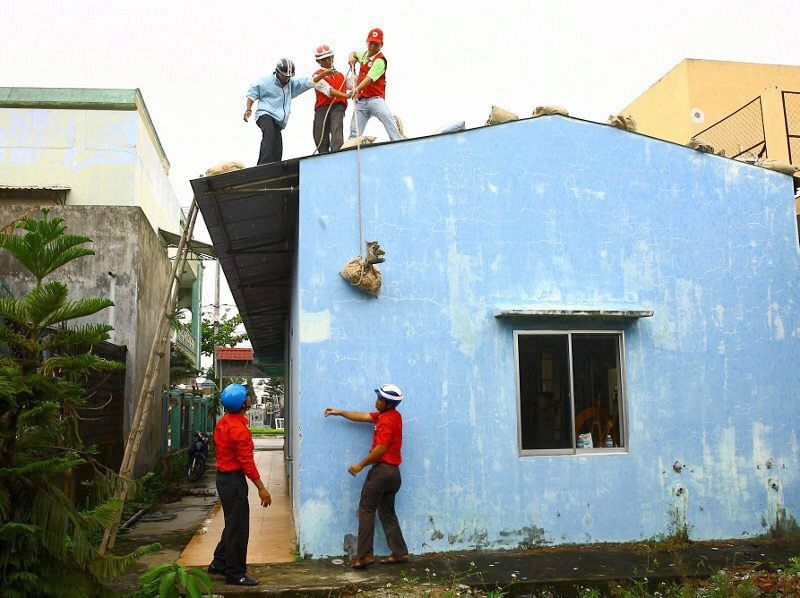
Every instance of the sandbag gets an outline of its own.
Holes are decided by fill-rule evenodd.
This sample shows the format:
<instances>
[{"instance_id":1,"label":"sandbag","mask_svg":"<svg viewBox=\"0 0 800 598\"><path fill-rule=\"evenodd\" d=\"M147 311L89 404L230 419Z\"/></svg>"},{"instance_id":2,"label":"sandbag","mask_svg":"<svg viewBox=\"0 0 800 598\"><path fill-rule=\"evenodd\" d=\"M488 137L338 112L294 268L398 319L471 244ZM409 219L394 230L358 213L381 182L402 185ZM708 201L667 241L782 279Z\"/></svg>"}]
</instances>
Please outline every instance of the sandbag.
<instances>
[{"instance_id":1,"label":"sandbag","mask_svg":"<svg viewBox=\"0 0 800 598\"><path fill-rule=\"evenodd\" d=\"M245 168L242 163L233 161L223 162L213 166L206 170L205 176L213 176L233 171L239 170Z\"/></svg>"},{"instance_id":2,"label":"sandbag","mask_svg":"<svg viewBox=\"0 0 800 598\"><path fill-rule=\"evenodd\" d=\"M348 262L339 274L352 285L367 294L376 297L378 296L382 282L382 275L379 269L376 265L366 262L360 257L355 257Z\"/></svg>"},{"instance_id":3,"label":"sandbag","mask_svg":"<svg viewBox=\"0 0 800 598\"><path fill-rule=\"evenodd\" d=\"M464 120L452 123L439 128L433 133L440 134L466 130L465 121Z\"/></svg>"},{"instance_id":4,"label":"sandbag","mask_svg":"<svg viewBox=\"0 0 800 598\"><path fill-rule=\"evenodd\" d=\"M365 136L361 136L348 139L344 142L340 149L344 149L353 147L357 147L359 140L361 146L370 145L375 141L376 137L372 136Z\"/></svg>"},{"instance_id":5,"label":"sandbag","mask_svg":"<svg viewBox=\"0 0 800 598\"><path fill-rule=\"evenodd\" d=\"M704 153L716 154L714 147L710 144L701 139L696 138L692 138L686 145L688 147Z\"/></svg>"},{"instance_id":6,"label":"sandbag","mask_svg":"<svg viewBox=\"0 0 800 598\"><path fill-rule=\"evenodd\" d=\"M486 125L498 124L518 120L519 116L502 108L493 105Z\"/></svg>"},{"instance_id":7,"label":"sandbag","mask_svg":"<svg viewBox=\"0 0 800 598\"><path fill-rule=\"evenodd\" d=\"M635 120L629 115L610 115L608 119L608 123L613 126L622 130L633 132L637 132L637 125Z\"/></svg>"},{"instance_id":8,"label":"sandbag","mask_svg":"<svg viewBox=\"0 0 800 598\"><path fill-rule=\"evenodd\" d=\"M548 115L556 115L569 116L568 112L565 108L558 106L552 105L547 106L539 106L535 108L532 114L533 117L538 117Z\"/></svg>"},{"instance_id":9,"label":"sandbag","mask_svg":"<svg viewBox=\"0 0 800 598\"><path fill-rule=\"evenodd\" d=\"M788 175L793 176L800 172L800 168L784 161L772 159L761 159L755 162L755 165Z\"/></svg>"},{"instance_id":10,"label":"sandbag","mask_svg":"<svg viewBox=\"0 0 800 598\"><path fill-rule=\"evenodd\" d=\"M399 117L400 116L395 115L394 118L396 124L399 132L402 138L405 139L407 138L404 132L403 122L402 121Z\"/></svg>"}]
</instances>

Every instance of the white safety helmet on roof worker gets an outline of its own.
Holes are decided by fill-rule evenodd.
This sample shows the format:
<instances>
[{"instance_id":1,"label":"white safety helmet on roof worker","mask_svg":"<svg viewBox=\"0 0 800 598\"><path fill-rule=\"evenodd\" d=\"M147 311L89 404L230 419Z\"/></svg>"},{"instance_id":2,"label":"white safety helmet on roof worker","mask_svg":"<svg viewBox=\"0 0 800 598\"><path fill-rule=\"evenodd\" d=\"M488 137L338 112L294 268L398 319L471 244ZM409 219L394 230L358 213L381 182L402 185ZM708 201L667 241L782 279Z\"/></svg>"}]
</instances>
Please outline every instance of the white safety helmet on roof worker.
<instances>
[{"instance_id":1,"label":"white safety helmet on roof worker","mask_svg":"<svg viewBox=\"0 0 800 598\"><path fill-rule=\"evenodd\" d=\"M324 44L317 47L315 51L315 59L320 60L334 56L334 52L330 46L326 44Z\"/></svg>"},{"instance_id":2,"label":"white safety helmet on roof worker","mask_svg":"<svg viewBox=\"0 0 800 598\"><path fill-rule=\"evenodd\" d=\"M276 64L276 72L286 77L293 77L295 74L295 66L293 61L287 58L283 58Z\"/></svg>"},{"instance_id":3,"label":"white safety helmet on roof worker","mask_svg":"<svg viewBox=\"0 0 800 598\"><path fill-rule=\"evenodd\" d=\"M389 384L385 384L375 390L378 397L388 401L392 401L396 404L401 402L403 398L403 392L399 387L390 383Z\"/></svg>"}]
</instances>

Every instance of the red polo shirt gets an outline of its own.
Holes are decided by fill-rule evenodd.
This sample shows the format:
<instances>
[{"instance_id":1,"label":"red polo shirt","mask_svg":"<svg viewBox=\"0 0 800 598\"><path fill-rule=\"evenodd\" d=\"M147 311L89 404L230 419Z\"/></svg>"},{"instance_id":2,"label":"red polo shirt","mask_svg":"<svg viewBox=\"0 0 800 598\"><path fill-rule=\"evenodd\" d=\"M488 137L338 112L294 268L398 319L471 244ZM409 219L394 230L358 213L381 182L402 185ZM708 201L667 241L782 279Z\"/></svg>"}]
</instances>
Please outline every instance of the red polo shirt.
<instances>
[{"instance_id":1,"label":"red polo shirt","mask_svg":"<svg viewBox=\"0 0 800 598\"><path fill-rule=\"evenodd\" d=\"M218 471L223 472L241 471L251 480L258 480L260 476L255 464L253 455L254 445L248 425L248 418L240 414L226 413L217 423L214 430L214 440L216 451L216 467Z\"/></svg>"},{"instance_id":2,"label":"red polo shirt","mask_svg":"<svg viewBox=\"0 0 800 598\"><path fill-rule=\"evenodd\" d=\"M401 451L402 443L402 415L395 409L390 409L383 412L373 412L369 414L375 422L375 427L373 437L372 450L378 445L383 445L387 446L387 450L382 456L379 461L394 465L399 465L402 461Z\"/></svg>"}]
</instances>

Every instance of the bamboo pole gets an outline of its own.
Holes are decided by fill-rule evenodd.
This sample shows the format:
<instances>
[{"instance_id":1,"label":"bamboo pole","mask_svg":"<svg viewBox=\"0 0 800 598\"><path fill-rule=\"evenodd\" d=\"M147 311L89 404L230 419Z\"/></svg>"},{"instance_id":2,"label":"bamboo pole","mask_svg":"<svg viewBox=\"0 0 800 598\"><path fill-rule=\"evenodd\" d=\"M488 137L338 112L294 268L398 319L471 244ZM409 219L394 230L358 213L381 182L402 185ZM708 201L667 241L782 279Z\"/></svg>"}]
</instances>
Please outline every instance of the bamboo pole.
<instances>
[{"instance_id":1,"label":"bamboo pole","mask_svg":"<svg viewBox=\"0 0 800 598\"><path fill-rule=\"evenodd\" d=\"M112 526L106 529L99 550L101 556L114 545L120 521L122 507L127 496L138 451L156 390L158 374L163 356L167 349L171 321L173 317L178 295L178 289L189 251L189 240L192 236L198 210L196 201L193 197L188 216L188 222L179 241L175 262L172 269L170 281L164 296L161 315L149 354L142 386L140 391L119 474L123 481L119 496L121 503Z\"/></svg>"}]
</instances>

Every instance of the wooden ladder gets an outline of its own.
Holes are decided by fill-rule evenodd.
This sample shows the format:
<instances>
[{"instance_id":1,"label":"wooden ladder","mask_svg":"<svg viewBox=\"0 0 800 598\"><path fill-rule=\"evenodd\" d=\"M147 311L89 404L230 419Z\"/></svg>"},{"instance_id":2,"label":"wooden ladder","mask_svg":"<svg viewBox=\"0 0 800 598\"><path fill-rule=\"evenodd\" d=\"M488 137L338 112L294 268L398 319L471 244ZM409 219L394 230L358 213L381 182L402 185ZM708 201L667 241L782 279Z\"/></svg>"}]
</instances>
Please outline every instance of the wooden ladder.
<instances>
[{"instance_id":1,"label":"wooden ladder","mask_svg":"<svg viewBox=\"0 0 800 598\"><path fill-rule=\"evenodd\" d=\"M120 506L113 524L106 529L99 550L101 556L114 546L123 506L128 493L133 474L134 467L152 404L157 391L158 377L163 356L168 352L171 325L178 296L180 281L190 249L190 244L198 211L197 201L193 198L179 242L170 278L161 306L161 314L151 347L139 396L125 449L119 474L122 479L122 486L118 495Z\"/></svg>"}]
</instances>

